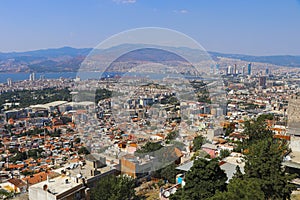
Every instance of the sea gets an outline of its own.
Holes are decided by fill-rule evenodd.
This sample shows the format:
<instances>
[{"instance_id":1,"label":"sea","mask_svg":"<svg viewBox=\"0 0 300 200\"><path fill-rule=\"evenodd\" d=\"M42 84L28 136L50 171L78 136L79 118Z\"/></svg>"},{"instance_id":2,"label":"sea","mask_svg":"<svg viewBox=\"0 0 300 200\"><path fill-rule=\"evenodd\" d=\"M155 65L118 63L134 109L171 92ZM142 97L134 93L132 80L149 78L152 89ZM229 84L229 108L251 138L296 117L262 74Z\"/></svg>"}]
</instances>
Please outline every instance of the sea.
<instances>
[{"instance_id":1,"label":"sea","mask_svg":"<svg viewBox=\"0 0 300 200\"><path fill-rule=\"evenodd\" d=\"M14 82L20 81L29 80L30 74L31 73L0 73L0 83L6 83L9 78ZM35 73L35 78L38 79L42 77L43 77L46 79L57 79L61 77L64 78L75 78L77 73L75 72L63 72L61 73Z\"/></svg>"},{"instance_id":2,"label":"sea","mask_svg":"<svg viewBox=\"0 0 300 200\"><path fill-rule=\"evenodd\" d=\"M98 79L102 76L103 78L103 76L102 72L51 72L47 73L35 73L35 79L39 79L43 77L45 79L53 79L66 78L73 79L77 77L78 75L82 80L89 79ZM32 73L0 73L0 83L7 83L7 79L9 79L9 78L14 82L28 80L30 79L30 74ZM105 73L104 75L107 77L116 75L116 73Z\"/></svg>"},{"instance_id":3,"label":"sea","mask_svg":"<svg viewBox=\"0 0 300 200\"><path fill-rule=\"evenodd\" d=\"M98 79L101 77L106 77L123 76L124 74L125 73L117 72L66 72L51 72L47 73L35 73L35 79L37 80L41 78L42 77L45 79L55 79L64 78L73 79L79 76L81 80L94 79ZM30 78L30 74L32 73L0 73L0 83L7 83L7 79L9 79L9 78L14 82L22 81L31 79ZM183 75L177 74L156 74L146 73L130 72L125 75L126 76L141 77L147 77L153 79L162 79L166 77L180 77ZM197 78L198 79L200 77L190 76L185 76L185 78L189 79L193 79Z\"/></svg>"}]
</instances>

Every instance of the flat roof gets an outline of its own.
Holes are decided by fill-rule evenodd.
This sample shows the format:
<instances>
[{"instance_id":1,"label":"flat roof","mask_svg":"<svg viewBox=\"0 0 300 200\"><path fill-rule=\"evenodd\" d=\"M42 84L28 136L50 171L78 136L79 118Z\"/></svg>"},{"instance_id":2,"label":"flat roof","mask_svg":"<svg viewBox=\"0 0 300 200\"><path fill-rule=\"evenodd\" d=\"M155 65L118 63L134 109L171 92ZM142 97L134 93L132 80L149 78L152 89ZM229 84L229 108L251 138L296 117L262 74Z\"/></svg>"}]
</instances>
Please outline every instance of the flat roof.
<instances>
[{"instance_id":1,"label":"flat roof","mask_svg":"<svg viewBox=\"0 0 300 200\"><path fill-rule=\"evenodd\" d=\"M281 165L293 168L300 169L300 163L298 163L290 161L286 161L281 163L283 164Z\"/></svg>"},{"instance_id":2,"label":"flat roof","mask_svg":"<svg viewBox=\"0 0 300 200\"><path fill-rule=\"evenodd\" d=\"M194 161L189 161L191 162L188 162L180 166L176 167L177 170L186 171L186 172L190 170L193 165Z\"/></svg>"},{"instance_id":3,"label":"flat roof","mask_svg":"<svg viewBox=\"0 0 300 200\"><path fill-rule=\"evenodd\" d=\"M219 167L223 170L224 170L227 176L227 184L228 182L228 181L232 179L236 171L236 169L237 165L229 163L227 163L227 162L223 164ZM244 175L244 168L240 168L241 171Z\"/></svg>"},{"instance_id":4,"label":"flat roof","mask_svg":"<svg viewBox=\"0 0 300 200\"><path fill-rule=\"evenodd\" d=\"M86 106L95 105L95 103L91 101L84 101L80 102L67 102L66 105L73 106Z\"/></svg>"},{"instance_id":5,"label":"flat roof","mask_svg":"<svg viewBox=\"0 0 300 200\"><path fill-rule=\"evenodd\" d=\"M81 178L78 178L78 184L76 181L76 177L78 177L80 173L82 178L85 178L86 183L90 178L96 177L90 171L95 169L86 165L82 168L78 167L72 170L66 170L66 171L68 175L62 175L58 177L35 184L29 187L33 189L43 190L44 185L48 185L48 190L50 191L52 195L58 196L72 189L73 190L77 190L83 187ZM106 166L106 167L96 169L101 173L98 174L103 174L112 170L114 170L114 167L110 166ZM60 171L61 169L65 169L65 167L64 167L56 171ZM66 183L66 179L68 179L68 183Z\"/></svg>"},{"instance_id":6,"label":"flat roof","mask_svg":"<svg viewBox=\"0 0 300 200\"><path fill-rule=\"evenodd\" d=\"M77 184L76 181L68 176L61 176L51 179L48 182L47 180L30 186L30 188L36 188L44 190L43 189L44 185L48 185L48 189L53 195L57 195L56 196L65 192L77 186L79 186L81 185L81 181L80 179ZM66 183L66 179L68 179L68 183Z\"/></svg>"},{"instance_id":7,"label":"flat roof","mask_svg":"<svg viewBox=\"0 0 300 200\"><path fill-rule=\"evenodd\" d=\"M64 104L68 102L66 101L55 101L48 103L44 104L44 106L51 107L59 106Z\"/></svg>"},{"instance_id":8,"label":"flat roof","mask_svg":"<svg viewBox=\"0 0 300 200\"><path fill-rule=\"evenodd\" d=\"M42 104L39 104L35 105L31 105L28 107L33 108L39 108L48 109L48 107Z\"/></svg>"},{"instance_id":9,"label":"flat roof","mask_svg":"<svg viewBox=\"0 0 300 200\"><path fill-rule=\"evenodd\" d=\"M227 177L227 182L232 179L233 176L236 171L236 169L237 165L231 163L225 162L224 164L220 165L220 168L226 173ZM190 170L194 163L194 161L189 161L191 162L188 162L180 166L176 167L177 170L185 171L186 172ZM240 167L241 172L244 173L244 168L242 167Z\"/></svg>"},{"instance_id":10,"label":"flat roof","mask_svg":"<svg viewBox=\"0 0 300 200\"><path fill-rule=\"evenodd\" d=\"M204 146L203 144L201 148L207 148L215 150L217 149L217 146L213 144L207 143L204 144Z\"/></svg>"}]
</instances>

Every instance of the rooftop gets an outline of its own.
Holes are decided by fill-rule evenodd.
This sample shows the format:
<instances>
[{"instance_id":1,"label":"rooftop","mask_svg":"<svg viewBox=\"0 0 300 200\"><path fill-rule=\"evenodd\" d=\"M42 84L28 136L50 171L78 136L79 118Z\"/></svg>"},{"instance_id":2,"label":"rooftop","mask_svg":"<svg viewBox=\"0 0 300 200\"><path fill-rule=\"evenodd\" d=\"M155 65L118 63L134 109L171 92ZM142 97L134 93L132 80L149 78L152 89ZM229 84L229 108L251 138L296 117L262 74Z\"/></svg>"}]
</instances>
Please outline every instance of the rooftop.
<instances>
[{"instance_id":1,"label":"rooftop","mask_svg":"<svg viewBox=\"0 0 300 200\"><path fill-rule=\"evenodd\" d=\"M229 181L233 176L236 171L236 169L237 165L231 163L225 162L221 162L220 168L226 173L227 177L227 181ZM186 172L190 170L193 165L194 161L189 161L191 162L188 162L182 165L177 167L176 169L179 170L184 171ZM242 167L240 167L242 173L244 173L244 168Z\"/></svg>"},{"instance_id":2,"label":"rooftop","mask_svg":"<svg viewBox=\"0 0 300 200\"><path fill-rule=\"evenodd\" d=\"M56 178L44 181L31 186L32 189L42 189L43 191L44 186L47 185L48 189L49 192L54 195L58 195L63 193L77 186L80 186L82 182L79 180L77 184L76 179L76 178L74 179L63 175ZM66 181L67 180L69 181Z\"/></svg>"},{"instance_id":3,"label":"rooftop","mask_svg":"<svg viewBox=\"0 0 300 200\"><path fill-rule=\"evenodd\" d=\"M215 150L217 149L217 146L209 143L205 143L203 146L202 144L202 148L207 148Z\"/></svg>"},{"instance_id":4,"label":"rooftop","mask_svg":"<svg viewBox=\"0 0 300 200\"><path fill-rule=\"evenodd\" d=\"M66 101L56 101L52 102L44 104L44 106L49 107L54 107L62 105L68 102Z\"/></svg>"}]
</instances>

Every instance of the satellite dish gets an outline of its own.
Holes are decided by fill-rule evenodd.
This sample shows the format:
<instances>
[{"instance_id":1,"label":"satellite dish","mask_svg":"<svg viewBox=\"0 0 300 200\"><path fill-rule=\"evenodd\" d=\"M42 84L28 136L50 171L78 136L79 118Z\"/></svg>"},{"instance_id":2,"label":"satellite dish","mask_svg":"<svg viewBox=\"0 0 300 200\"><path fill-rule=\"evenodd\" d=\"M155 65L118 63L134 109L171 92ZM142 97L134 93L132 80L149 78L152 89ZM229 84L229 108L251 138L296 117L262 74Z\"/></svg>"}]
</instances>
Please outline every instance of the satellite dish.
<instances>
[{"instance_id":1,"label":"satellite dish","mask_svg":"<svg viewBox=\"0 0 300 200\"><path fill-rule=\"evenodd\" d=\"M81 178L82 176L82 174L77 174L76 176L77 178Z\"/></svg>"}]
</instances>

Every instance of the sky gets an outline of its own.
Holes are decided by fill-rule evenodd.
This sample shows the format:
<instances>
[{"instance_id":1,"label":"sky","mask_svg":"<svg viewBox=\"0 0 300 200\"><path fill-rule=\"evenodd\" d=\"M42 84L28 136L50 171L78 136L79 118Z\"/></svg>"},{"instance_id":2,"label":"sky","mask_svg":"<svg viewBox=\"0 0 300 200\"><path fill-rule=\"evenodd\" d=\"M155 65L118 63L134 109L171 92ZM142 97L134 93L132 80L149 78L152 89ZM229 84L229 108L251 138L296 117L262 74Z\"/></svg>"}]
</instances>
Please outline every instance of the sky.
<instances>
[{"instance_id":1,"label":"sky","mask_svg":"<svg viewBox=\"0 0 300 200\"><path fill-rule=\"evenodd\" d=\"M92 48L111 36L120 32L135 28L148 27L159 27L172 29L184 33L198 42L207 50L225 53L234 53L254 55L300 55L300 0L196 0L0 0L0 52L23 51L69 46L79 48Z\"/></svg>"}]
</instances>

